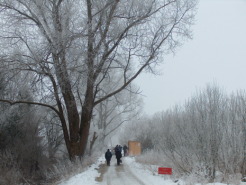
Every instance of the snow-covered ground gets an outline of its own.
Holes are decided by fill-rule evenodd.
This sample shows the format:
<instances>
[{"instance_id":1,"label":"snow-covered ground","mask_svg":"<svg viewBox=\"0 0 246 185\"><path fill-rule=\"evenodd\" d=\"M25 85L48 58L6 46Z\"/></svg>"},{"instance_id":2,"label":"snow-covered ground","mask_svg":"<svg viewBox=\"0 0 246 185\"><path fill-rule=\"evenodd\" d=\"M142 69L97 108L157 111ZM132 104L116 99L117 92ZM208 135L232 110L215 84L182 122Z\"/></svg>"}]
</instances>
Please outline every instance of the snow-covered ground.
<instances>
[{"instance_id":1,"label":"snow-covered ground","mask_svg":"<svg viewBox=\"0 0 246 185\"><path fill-rule=\"evenodd\" d=\"M123 184L130 185L139 185L137 184L144 185L185 185L189 184L179 180L174 182L168 175L157 175L157 167L145 166L141 164L137 163L133 157L123 157L123 164L119 166L116 165L116 161L114 155L111 162L111 166L105 166L105 160L103 157L99 158L97 162L91 166L84 172L80 174L76 175L69 179L59 184L60 185L99 185L97 184L105 185L113 185L117 184L119 185ZM207 184L208 185L229 185L227 184L217 183ZM246 183L241 183L241 185L246 185ZM101 169L98 171L99 167ZM195 185L200 185L199 183Z\"/></svg>"}]
</instances>

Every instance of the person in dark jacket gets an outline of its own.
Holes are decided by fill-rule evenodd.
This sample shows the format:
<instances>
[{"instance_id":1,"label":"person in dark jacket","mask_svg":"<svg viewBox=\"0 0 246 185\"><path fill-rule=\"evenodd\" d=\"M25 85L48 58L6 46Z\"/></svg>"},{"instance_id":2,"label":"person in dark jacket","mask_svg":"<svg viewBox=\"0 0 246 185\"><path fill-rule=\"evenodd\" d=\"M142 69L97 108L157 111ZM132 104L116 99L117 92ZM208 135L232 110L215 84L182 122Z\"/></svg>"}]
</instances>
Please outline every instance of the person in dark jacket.
<instances>
[{"instance_id":1,"label":"person in dark jacket","mask_svg":"<svg viewBox=\"0 0 246 185\"><path fill-rule=\"evenodd\" d=\"M127 156L128 152L128 147L125 145L123 146L124 156Z\"/></svg>"},{"instance_id":2,"label":"person in dark jacket","mask_svg":"<svg viewBox=\"0 0 246 185\"><path fill-rule=\"evenodd\" d=\"M110 162L112 157L112 154L110 150L108 149L106 153L105 154L105 158L107 162L107 165L110 166Z\"/></svg>"},{"instance_id":3,"label":"person in dark jacket","mask_svg":"<svg viewBox=\"0 0 246 185\"><path fill-rule=\"evenodd\" d=\"M119 147L115 147L115 153L117 161L117 165L120 165L121 161L121 159L122 155Z\"/></svg>"},{"instance_id":4,"label":"person in dark jacket","mask_svg":"<svg viewBox=\"0 0 246 185\"><path fill-rule=\"evenodd\" d=\"M120 150L120 152L122 152L122 148L124 148L120 145L118 145L118 146Z\"/></svg>"}]
</instances>

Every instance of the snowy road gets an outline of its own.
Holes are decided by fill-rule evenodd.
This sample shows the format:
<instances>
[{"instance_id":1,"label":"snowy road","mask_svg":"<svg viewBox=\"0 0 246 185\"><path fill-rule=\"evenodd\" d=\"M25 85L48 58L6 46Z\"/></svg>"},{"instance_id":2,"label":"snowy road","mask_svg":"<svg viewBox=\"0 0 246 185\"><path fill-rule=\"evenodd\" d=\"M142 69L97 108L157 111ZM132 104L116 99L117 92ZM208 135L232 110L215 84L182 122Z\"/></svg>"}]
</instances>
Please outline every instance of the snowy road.
<instances>
[{"instance_id":1,"label":"snowy road","mask_svg":"<svg viewBox=\"0 0 246 185\"><path fill-rule=\"evenodd\" d=\"M154 172L147 169L141 165L135 162L135 159L131 157L123 157L122 159L123 163L119 166L116 165L116 160L114 155L111 161L111 165L107 166L103 157L99 159L97 163L93 165L84 172L74 176L68 180L58 183L60 185L98 185L155 185L178 185L171 180L158 175L153 175ZM184 184L179 184L182 185Z\"/></svg>"},{"instance_id":2,"label":"snowy road","mask_svg":"<svg viewBox=\"0 0 246 185\"><path fill-rule=\"evenodd\" d=\"M116 165L116 161L114 157L113 159L112 157L111 166L107 166L105 165L101 167L106 168L103 178L102 185L113 185L118 184L127 185L131 184L138 185L149 185L149 183L145 184L147 183L144 182L139 178L131 171L128 163L123 159L123 164L122 164L119 166Z\"/></svg>"},{"instance_id":3,"label":"snowy road","mask_svg":"<svg viewBox=\"0 0 246 185\"><path fill-rule=\"evenodd\" d=\"M114 155L111 162L111 166L106 166L104 157L101 157L98 161L85 171L57 184L60 185L184 185L191 184L202 185L190 182L188 184L181 180L175 183L172 178L168 176L158 175L156 171L156 167L151 168L145 165L140 164L136 162L134 158L130 157L122 157L123 162L124 163L117 167L115 157ZM212 183L206 185L227 185L222 183ZM246 183L237 183L241 185L246 185Z\"/></svg>"},{"instance_id":4,"label":"snowy road","mask_svg":"<svg viewBox=\"0 0 246 185\"><path fill-rule=\"evenodd\" d=\"M115 184L122 185L178 185L168 178L164 179L163 176L153 175L153 172L151 172L143 167L142 165L138 165L133 158L129 157L123 157L122 159L123 163L119 166L116 165L116 160L114 155L111 161L111 166L107 166L103 163L99 169L100 174L101 172L100 180L97 184L108 185L117 185Z\"/></svg>"}]
</instances>

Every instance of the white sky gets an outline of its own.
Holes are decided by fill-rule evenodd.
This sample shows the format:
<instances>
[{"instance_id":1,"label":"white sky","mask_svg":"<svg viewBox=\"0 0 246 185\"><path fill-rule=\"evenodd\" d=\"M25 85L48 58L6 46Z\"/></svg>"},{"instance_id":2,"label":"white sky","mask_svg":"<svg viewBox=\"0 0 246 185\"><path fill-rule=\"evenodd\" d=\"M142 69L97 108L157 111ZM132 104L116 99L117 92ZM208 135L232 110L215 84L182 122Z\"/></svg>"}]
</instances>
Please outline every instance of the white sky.
<instances>
[{"instance_id":1,"label":"white sky","mask_svg":"<svg viewBox=\"0 0 246 185\"><path fill-rule=\"evenodd\" d=\"M175 56L167 56L164 63L161 67L162 76L158 76L143 74L134 82L141 87L145 104L144 111L150 115L170 108L177 104L181 105L190 97L195 93L197 89L204 88L208 84L213 84L214 82L229 93L241 89L246 89L246 0L200 0L196 17L196 21L193 27L193 39L187 42L180 48L176 52Z\"/></svg>"}]
</instances>

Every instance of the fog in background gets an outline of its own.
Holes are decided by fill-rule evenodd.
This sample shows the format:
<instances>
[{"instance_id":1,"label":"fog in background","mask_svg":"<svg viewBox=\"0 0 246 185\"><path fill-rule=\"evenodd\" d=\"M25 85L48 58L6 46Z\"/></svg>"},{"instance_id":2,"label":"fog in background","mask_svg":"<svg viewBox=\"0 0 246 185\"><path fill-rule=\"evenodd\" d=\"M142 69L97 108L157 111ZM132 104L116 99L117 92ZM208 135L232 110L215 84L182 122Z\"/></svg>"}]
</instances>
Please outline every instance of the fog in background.
<instances>
[{"instance_id":1,"label":"fog in background","mask_svg":"<svg viewBox=\"0 0 246 185\"><path fill-rule=\"evenodd\" d=\"M144 107L144 112L150 115L170 108L177 104L182 104L199 89L204 88L207 84L211 84L215 83L229 93L241 89L246 89L246 22L246 0L200 0L198 7L195 24L193 27L193 39L188 41L176 51L175 55L164 56L164 64L160 66L158 72L162 74L158 76L147 74L143 74L137 79L136 83L140 86L145 104Z\"/></svg>"}]
</instances>

